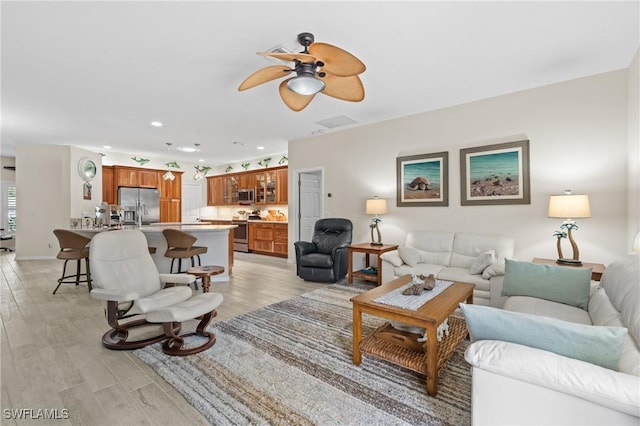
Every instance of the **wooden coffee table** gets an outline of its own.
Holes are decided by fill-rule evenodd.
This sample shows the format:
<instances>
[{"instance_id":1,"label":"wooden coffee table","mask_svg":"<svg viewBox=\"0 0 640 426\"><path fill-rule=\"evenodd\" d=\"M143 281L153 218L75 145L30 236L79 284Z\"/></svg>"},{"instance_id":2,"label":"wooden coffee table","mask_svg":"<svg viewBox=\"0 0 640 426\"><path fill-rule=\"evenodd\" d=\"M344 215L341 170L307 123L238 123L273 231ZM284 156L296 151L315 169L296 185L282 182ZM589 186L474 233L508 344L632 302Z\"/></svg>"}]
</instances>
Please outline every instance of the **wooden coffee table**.
<instances>
[{"instance_id":1,"label":"wooden coffee table","mask_svg":"<svg viewBox=\"0 0 640 426\"><path fill-rule=\"evenodd\" d=\"M218 275L223 273L225 269L221 266L215 266L210 265L206 266L197 266L187 269L186 273L197 276L202 278L202 284L203 292L205 293L209 291L210 283L210 277L213 275Z\"/></svg>"},{"instance_id":2,"label":"wooden coffee table","mask_svg":"<svg viewBox=\"0 0 640 426\"><path fill-rule=\"evenodd\" d=\"M453 313L461 302L473 303L473 294L474 284L455 282L442 292L416 310L410 310L375 302L373 300L411 281L411 275L406 275L350 299L353 305L353 363L359 365L362 359L361 350L426 375L427 393L431 396L437 396L437 375L439 370L450 356L458 345L467 335L466 326L463 319L452 317L449 322L450 334L440 343L437 339L437 327ZM362 340L362 312L426 329L427 340L424 345L424 350L419 352L395 346L375 338L375 333Z\"/></svg>"}]
</instances>

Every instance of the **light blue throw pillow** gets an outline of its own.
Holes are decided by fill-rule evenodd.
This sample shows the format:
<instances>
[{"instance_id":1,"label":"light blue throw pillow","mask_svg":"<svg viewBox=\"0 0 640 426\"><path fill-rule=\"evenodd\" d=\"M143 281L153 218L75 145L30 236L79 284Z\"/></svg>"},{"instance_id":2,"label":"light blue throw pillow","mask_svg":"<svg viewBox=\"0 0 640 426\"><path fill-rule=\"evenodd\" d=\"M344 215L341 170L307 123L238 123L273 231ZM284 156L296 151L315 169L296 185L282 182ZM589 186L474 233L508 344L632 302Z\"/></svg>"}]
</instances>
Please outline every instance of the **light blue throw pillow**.
<instances>
[{"instance_id":1,"label":"light blue throw pillow","mask_svg":"<svg viewBox=\"0 0 640 426\"><path fill-rule=\"evenodd\" d=\"M485 306L462 304L460 306L465 318L472 342L479 340L494 340L510 342L548 351L564 356L584 361L617 371L627 329L622 327L614 327L594 326L574 323L541 316L509 311Z\"/></svg>"},{"instance_id":2,"label":"light blue throw pillow","mask_svg":"<svg viewBox=\"0 0 640 426\"><path fill-rule=\"evenodd\" d=\"M590 292L591 274L591 268L575 268L545 265L506 259L505 274L502 296L529 296L571 305L587 310Z\"/></svg>"}]
</instances>

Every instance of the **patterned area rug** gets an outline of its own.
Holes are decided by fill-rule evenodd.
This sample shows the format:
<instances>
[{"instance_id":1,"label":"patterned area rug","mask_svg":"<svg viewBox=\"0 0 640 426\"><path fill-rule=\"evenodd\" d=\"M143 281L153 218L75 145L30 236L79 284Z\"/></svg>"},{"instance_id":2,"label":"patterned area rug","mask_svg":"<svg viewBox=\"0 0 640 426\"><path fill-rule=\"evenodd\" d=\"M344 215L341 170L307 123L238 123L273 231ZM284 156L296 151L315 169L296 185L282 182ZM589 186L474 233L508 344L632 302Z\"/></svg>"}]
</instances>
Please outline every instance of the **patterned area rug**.
<instances>
[{"instance_id":1,"label":"patterned area rug","mask_svg":"<svg viewBox=\"0 0 640 426\"><path fill-rule=\"evenodd\" d=\"M471 388L470 367L464 360L463 355L468 343L464 340L439 374L438 394L436 398L427 396L424 376L364 354L362 364L356 367L352 362L352 308L349 299L365 289L336 284L215 324L212 328L217 336L217 343L207 351L187 357L171 357L163 354L159 343L133 352L181 393L210 423L218 425L259 424L332 425L470 425L470 399ZM383 323L382 319L363 314L363 334L367 334Z\"/></svg>"}]
</instances>

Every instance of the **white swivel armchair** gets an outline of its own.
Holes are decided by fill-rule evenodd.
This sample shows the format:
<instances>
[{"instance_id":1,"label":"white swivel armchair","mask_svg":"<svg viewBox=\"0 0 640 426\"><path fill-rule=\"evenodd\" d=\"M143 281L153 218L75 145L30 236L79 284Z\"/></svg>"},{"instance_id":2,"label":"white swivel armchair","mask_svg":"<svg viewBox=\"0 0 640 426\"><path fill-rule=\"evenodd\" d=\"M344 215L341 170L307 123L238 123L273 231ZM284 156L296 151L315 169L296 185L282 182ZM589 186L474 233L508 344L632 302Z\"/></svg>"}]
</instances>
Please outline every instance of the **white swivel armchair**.
<instances>
[{"instance_id":1,"label":"white swivel armchair","mask_svg":"<svg viewBox=\"0 0 640 426\"><path fill-rule=\"evenodd\" d=\"M164 340L163 351L170 355L188 355L200 352L212 346L216 339L215 334L205 330L212 318L217 314L216 309L223 301L223 295L216 293L203 293L194 295L189 285L195 281L195 276L184 274L159 274L156 266L150 255L146 239L143 233L137 230L119 230L99 233L93 237L90 246L90 263L93 285L90 296L106 302L106 317L111 329L103 335L102 342L105 347L118 350L135 349ZM162 324L163 330L161 334L129 341L129 332L151 324ZM194 333L179 334L182 327L181 322L198 318L201 319ZM193 339L196 344L205 339L204 343L194 346L192 341L186 348L184 340L186 336L198 335ZM144 334L135 330L137 335Z\"/></svg>"}]
</instances>

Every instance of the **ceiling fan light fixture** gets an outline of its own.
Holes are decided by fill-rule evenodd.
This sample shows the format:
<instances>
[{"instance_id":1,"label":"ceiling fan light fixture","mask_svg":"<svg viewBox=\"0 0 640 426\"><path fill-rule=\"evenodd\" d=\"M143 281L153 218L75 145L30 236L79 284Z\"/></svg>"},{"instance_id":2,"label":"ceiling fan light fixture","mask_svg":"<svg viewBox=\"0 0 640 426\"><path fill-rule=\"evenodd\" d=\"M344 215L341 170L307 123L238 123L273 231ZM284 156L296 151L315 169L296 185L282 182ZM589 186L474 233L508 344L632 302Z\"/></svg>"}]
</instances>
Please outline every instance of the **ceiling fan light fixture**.
<instances>
[{"instance_id":1,"label":"ceiling fan light fixture","mask_svg":"<svg viewBox=\"0 0 640 426\"><path fill-rule=\"evenodd\" d=\"M300 75L287 81L287 85L288 89L298 94L306 96L310 96L322 91L325 87L325 83L321 80L312 76L306 75Z\"/></svg>"}]
</instances>

